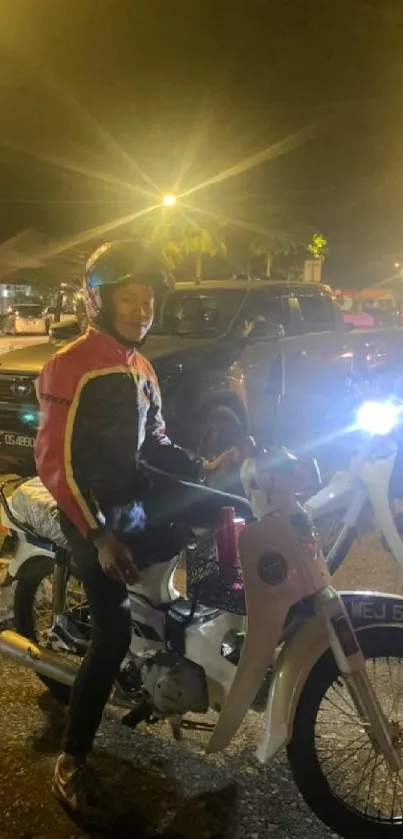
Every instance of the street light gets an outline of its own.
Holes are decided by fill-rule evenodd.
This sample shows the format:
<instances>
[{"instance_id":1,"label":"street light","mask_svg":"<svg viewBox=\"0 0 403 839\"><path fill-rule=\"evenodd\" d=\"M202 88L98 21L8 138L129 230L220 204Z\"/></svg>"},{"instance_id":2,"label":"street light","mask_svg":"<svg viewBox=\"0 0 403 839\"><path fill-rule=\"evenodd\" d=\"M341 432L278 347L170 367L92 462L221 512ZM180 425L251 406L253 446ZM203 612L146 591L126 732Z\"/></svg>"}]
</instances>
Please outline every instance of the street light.
<instances>
[{"instance_id":1,"label":"street light","mask_svg":"<svg viewBox=\"0 0 403 839\"><path fill-rule=\"evenodd\" d=\"M163 202L162 202L165 207L172 207L176 204L177 200L176 196L172 194L168 194L163 197Z\"/></svg>"},{"instance_id":2,"label":"street light","mask_svg":"<svg viewBox=\"0 0 403 839\"><path fill-rule=\"evenodd\" d=\"M399 262L395 262L394 268L395 267L397 269L401 267Z\"/></svg>"}]
</instances>

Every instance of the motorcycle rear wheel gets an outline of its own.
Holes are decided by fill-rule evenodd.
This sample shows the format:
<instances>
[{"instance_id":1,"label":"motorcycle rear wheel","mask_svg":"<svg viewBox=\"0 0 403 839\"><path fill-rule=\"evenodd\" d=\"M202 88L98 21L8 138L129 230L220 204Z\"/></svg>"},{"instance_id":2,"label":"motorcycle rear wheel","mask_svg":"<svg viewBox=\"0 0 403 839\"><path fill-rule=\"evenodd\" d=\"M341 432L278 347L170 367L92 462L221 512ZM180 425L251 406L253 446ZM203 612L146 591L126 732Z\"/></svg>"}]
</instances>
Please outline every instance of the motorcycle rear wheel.
<instances>
[{"instance_id":1,"label":"motorcycle rear wheel","mask_svg":"<svg viewBox=\"0 0 403 839\"><path fill-rule=\"evenodd\" d=\"M51 597L54 566L52 564L48 569L44 568L40 575L19 580L16 588L14 604L14 625L17 632L27 638L42 646L40 633L51 629L52 620ZM70 687L47 677L37 674L39 679L43 682L56 700L62 704L68 705L70 698ZM37 603L40 596L41 586L44 590L43 596L46 600L46 585L48 581L50 603L48 609L49 618L43 617L44 624L40 627ZM80 589L81 583L72 571L69 577L67 589L67 603L69 603L69 592Z\"/></svg>"},{"instance_id":2,"label":"motorcycle rear wheel","mask_svg":"<svg viewBox=\"0 0 403 839\"><path fill-rule=\"evenodd\" d=\"M339 673L333 655L328 650L315 665L304 687L295 717L293 737L288 747L288 755L293 775L298 788L311 810L331 829L347 839L401 839L403 832L403 769L397 776L392 773L366 733ZM403 729L403 626L389 627L383 626L364 629L359 632L359 639L367 664L368 673L375 686L383 710L396 726L397 737ZM376 675L376 670L383 664L380 680ZM347 737L351 729L351 742Z\"/></svg>"}]
</instances>

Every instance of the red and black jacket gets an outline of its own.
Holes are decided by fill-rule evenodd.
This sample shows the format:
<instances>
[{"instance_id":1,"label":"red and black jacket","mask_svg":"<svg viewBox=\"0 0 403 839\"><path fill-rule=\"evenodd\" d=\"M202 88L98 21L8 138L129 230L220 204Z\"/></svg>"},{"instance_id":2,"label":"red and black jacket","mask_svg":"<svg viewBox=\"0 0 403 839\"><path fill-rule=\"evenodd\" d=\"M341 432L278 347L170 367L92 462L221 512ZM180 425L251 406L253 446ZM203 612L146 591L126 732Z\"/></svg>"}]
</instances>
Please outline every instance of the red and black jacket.
<instances>
[{"instance_id":1,"label":"red and black jacket","mask_svg":"<svg viewBox=\"0 0 403 839\"><path fill-rule=\"evenodd\" d=\"M184 450L172 444L166 432L161 410L161 395L155 371L149 361L138 352L121 345L111 336L91 327L82 337L59 352L44 367L37 382L37 391L40 407L40 425L36 440L35 453L38 475L66 516L84 536L89 538L99 531L101 520L98 513L112 505L126 504L135 499L140 500L146 482L138 468L139 452L143 460L165 472L179 475L189 480L196 480L200 470L199 462Z\"/></svg>"}]
</instances>

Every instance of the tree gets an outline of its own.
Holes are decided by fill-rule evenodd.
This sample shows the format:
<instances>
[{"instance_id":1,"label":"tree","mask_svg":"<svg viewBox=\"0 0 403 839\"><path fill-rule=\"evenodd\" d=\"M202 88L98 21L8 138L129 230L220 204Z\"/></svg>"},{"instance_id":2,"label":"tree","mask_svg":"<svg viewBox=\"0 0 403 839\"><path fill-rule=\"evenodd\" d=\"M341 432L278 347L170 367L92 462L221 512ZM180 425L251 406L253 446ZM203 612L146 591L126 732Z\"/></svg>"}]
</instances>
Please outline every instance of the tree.
<instances>
[{"instance_id":1,"label":"tree","mask_svg":"<svg viewBox=\"0 0 403 839\"><path fill-rule=\"evenodd\" d=\"M265 265L265 269L264 273L266 277L272 276L273 265L276 258L280 256L289 256L295 251L296 244L293 240L281 235L275 234L269 232L266 234L261 234L250 241L250 251L255 256L264 257Z\"/></svg>"},{"instance_id":2,"label":"tree","mask_svg":"<svg viewBox=\"0 0 403 839\"><path fill-rule=\"evenodd\" d=\"M303 262L308 252L308 242L313 231L285 218L279 220L275 228L269 227L251 235L249 245L250 252L255 256L264 258L264 264L265 276L271 277L274 270L284 275L290 274L299 275L302 271Z\"/></svg>"},{"instance_id":3,"label":"tree","mask_svg":"<svg viewBox=\"0 0 403 839\"><path fill-rule=\"evenodd\" d=\"M325 257L328 252L327 241L324 235L321 233L316 232L313 236L308 248L309 251L315 259L319 259L324 261Z\"/></svg>"},{"instance_id":4,"label":"tree","mask_svg":"<svg viewBox=\"0 0 403 839\"><path fill-rule=\"evenodd\" d=\"M158 221L152 220L142 225L142 235L160 254L163 261L172 269L184 262L191 257L196 258L196 278L201 279L203 256L212 256L226 253L226 247L224 239L225 220L210 220L202 225L192 217L180 212L165 210Z\"/></svg>"},{"instance_id":5,"label":"tree","mask_svg":"<svg viewBox=\"0 0 403 839\"><path fill-rule=\"evenodd\" d=\"M286 280L300 281L303 277L305 260L307 259L308 253L307 245L300 243L296 243L295 245L288 253L278 254L275 259L275 270L276 278L280 278Z\"/></svg>"}]
</instances>

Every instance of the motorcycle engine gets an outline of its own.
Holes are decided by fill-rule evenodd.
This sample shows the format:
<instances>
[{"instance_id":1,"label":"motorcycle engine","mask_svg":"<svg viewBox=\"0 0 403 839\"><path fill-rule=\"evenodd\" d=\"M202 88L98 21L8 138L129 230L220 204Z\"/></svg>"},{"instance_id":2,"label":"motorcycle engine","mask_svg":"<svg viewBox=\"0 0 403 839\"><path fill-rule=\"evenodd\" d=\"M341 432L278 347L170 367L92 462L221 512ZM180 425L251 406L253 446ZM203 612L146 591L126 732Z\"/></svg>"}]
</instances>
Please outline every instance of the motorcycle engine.
<instances>
[{"instance_id":1,"label":"motorcycle engine","mask_svg":"<svg viewBox=\"0 0 403 839\"><path fill-rule=\"evenodd\" d=\"M182 656L173 652L160 651L141 666L141 675L143 686L149 695L156 710L164 716L176 714L182 715L189 712L198 713L205 713L208 709L208 695L206 678L203 668Z\"/></svg>"}]
</instances>

